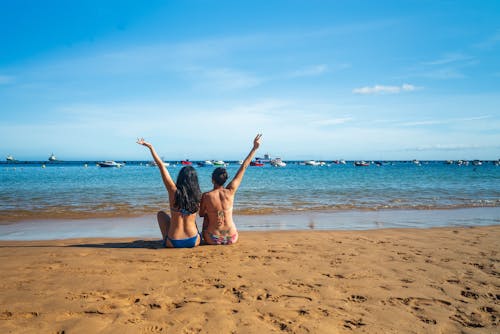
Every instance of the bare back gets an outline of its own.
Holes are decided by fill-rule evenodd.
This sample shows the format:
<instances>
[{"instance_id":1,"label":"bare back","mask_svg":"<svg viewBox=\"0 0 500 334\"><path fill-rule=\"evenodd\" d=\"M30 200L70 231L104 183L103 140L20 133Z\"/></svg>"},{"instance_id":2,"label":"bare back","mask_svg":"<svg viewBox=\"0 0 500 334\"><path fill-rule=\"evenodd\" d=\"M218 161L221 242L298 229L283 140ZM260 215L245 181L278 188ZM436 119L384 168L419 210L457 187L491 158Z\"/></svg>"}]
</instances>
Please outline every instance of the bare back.
<instances>
[{"instance_id":1,"label":"bare back","mask_svg":"<svg viewBox=\"0 0 500 334\"><path fill-rule=\"evenodd\" d=\"M204 192L200 209L200 216L204 216L208 220L208 225L205 224L204 231L217 235L231 235L236 234L237 230L233 220L233 213L234 193L229 189L221 187L205 193Z\"/></svg>"}]
</instances>

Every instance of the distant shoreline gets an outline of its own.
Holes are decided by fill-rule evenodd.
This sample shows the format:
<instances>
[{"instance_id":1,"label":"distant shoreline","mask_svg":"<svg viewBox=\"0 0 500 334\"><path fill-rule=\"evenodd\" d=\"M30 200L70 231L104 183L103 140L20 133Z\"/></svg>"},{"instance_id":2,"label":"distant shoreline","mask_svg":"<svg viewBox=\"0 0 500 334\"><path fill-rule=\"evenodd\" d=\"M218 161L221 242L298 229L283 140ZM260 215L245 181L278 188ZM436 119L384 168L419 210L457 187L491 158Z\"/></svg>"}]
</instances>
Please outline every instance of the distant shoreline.
<instances>
[{"instance_id":1,"label":"distant shoreline","mask_svg":"<svg viewBox=\"0 0 500 334\"><path fill-rule=\"evenodd\" d=\"M52 165L66 165L89 164L95 165L105 160L95 160L59 160L55 161L41 160L27 160L5 161L0 161L0 165L37 165L41 164ZM419 160L420 164L426 164L441 163L446 164L447 161L457 162L458 161L469 161L467 162L478 161L488 164L493 164L499 161L500 159L450 159L436 160L433 159L429 160ZM352 165L355 161L380 162L389 164L392 163L407 163L409 164L414 163L414 159L402 160L391 160L369 159L357 159L355 160L345 160L346 165ZM308 160L320 161L336 165L338 160L324 159L313 159L308 158L300 160L283 160L285 163L298 164ZM144 165L150 163L152 160L129 160L115 159L114 161L131 165ZM166 162L175 164L176 163L180 163L184 159L174 160L163 160ZM223 160L227 163L232 164L237 164L239 160ZM194 164L205 161L207 160L198 160L188 159Z\"/></svg>"}]
</instances>

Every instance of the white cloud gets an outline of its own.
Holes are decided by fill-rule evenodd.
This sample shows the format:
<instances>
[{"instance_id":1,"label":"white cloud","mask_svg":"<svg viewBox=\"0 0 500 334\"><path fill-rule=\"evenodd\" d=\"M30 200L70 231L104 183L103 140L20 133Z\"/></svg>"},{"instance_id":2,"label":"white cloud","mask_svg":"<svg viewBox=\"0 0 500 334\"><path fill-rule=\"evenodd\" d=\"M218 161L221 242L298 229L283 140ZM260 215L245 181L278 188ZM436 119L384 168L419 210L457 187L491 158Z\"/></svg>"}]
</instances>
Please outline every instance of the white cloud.
<instances>
[{"instance_id":1,"label":"white cloud","mask_svg":"<svg viewBox=\"0 0 500 334\"><path fill-rule=\"evenodd\" d=\"M392 94L397 93L414 91L418 89L416 86L409 84L404 83L406 84L404 84L400 86L386 86L382 85L368 86L353 89L352 93L357 94L367 95L371 94L392 93Z\"/></svg>"},{"instance_id":2,"label":"white cloud","mask_svg":"<svg viewBox=\"0 0 500 334\"><path fill-rule=\"evenodd\" d=\"M444 65L452 63L460 62L473 59L473 57L469 56L459 53L448 53L450 54L445 54L445 55L438 59L421 63L424 65L432 65L430 66L437 65Z\"/></svg>"},{"instance_id":3,"label":"white cloud","mask_svg":"<svg viewBox=\"0 0 500 334\"><path fill-rule=\"evenodd\" d=\"M324 64L318 64L320 65L315 65L303 68L295 71L291 73L290 77L298 77L317 76L323 74L328 71L328 66Z\"/></svg>"},{"instance_id":4,"label":"white cloud","mask_svg":"<svg viewBox=\"0 0 500 334\"><path fill-rule=\"evenodd\" d=\"M485 116L477 116L462 118L442 119L430 120L418 121L406 122L398 124L398 126L404 126L408 127L417 126L434 125L447 124L464 122L468 122L482 120L487 119L492 117L488 115L483 115Z\"/></svg>"},{"instance_id":5,"label":"white cloud","mask_svg":"<svg viewBox=\"0 0 500 334\"><path fill-rule=\"evenodd\" d=\"M468 67L476 66L479 64L479 60L475 57L460 53L447 53L442 56L433 60L422 62L413 70L415 76L439 80L460 79L467 77L462 70Z\"/></svg>"}]
</instances>

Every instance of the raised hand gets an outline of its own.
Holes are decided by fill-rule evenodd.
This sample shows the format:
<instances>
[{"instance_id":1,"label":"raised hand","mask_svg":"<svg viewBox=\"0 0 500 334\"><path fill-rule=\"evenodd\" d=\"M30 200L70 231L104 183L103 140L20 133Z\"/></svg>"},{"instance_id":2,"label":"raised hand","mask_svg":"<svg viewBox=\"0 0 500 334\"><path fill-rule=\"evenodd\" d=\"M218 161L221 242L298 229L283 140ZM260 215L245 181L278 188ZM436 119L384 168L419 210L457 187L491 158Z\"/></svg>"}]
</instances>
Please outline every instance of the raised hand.
<instances>
[{"instance_id":1,"label":"raised hand","mask_svg":"<svg viewBox=\"0 0 500 334\"><path fill-rule=\"evenodd\" d=\"M152 144L149 143L144 140L144 138L140 137L142 138L138 138L137 140L137 144L139 144L147 147L150 148L152 147Z\"/></svg>"},{"instance_id":2,"label":"raised hand","mask_svg":"<svg viewBox=\"0 0 500 334\"><path fill-rule=\"evenodd\" d=\"M262 134L257 134L253 142L253 147L254 149L258 149L260 146L260 140L262 136Z\"/></svg>"}]
</instances>

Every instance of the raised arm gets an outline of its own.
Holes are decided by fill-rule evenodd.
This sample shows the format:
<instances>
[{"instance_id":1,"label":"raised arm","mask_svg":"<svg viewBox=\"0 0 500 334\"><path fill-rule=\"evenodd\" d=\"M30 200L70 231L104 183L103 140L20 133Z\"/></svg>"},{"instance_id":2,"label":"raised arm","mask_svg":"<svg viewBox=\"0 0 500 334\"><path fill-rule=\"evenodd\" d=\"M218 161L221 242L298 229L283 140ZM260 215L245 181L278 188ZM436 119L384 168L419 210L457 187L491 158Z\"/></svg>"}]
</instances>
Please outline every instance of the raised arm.
<instances>
[{"instance_id":1,"label":"raised arm","mask_svg":"<svg viewBox=\"0 0 500 334\"><path fill-rule=\"evenodd\" d=\"M257 134L253 142L253 147L243 162L232 181L228 184L227 189L231 190L234 194L236 192L243 178L245 172L260 145L260 140L262 136L262 134Z\"/></svg>"},{"instance_id":2,"label":"raised arm","mask_svg":"<svg viewBox=\"0 0 500 334\"><path fill-rule=\"evenodd\" d=\"M137 139L137 143L146 147L149 148L151 154L160 171L162 178L164 184L169 194L169 195L175 193L176 189L176 186L170 175L163 162L156 152L153 146L149 143L144 140L144 138Z\"/></svg>"}]
</instances>

